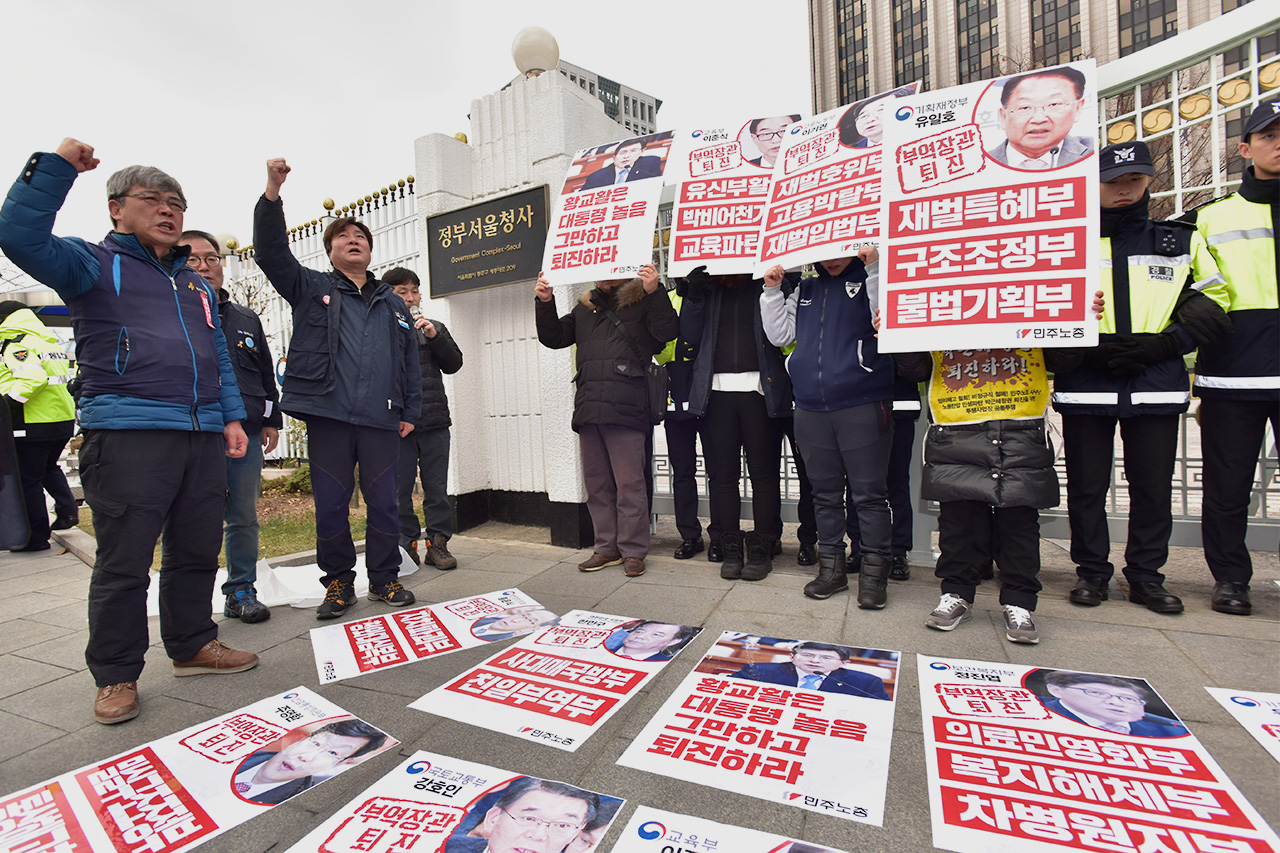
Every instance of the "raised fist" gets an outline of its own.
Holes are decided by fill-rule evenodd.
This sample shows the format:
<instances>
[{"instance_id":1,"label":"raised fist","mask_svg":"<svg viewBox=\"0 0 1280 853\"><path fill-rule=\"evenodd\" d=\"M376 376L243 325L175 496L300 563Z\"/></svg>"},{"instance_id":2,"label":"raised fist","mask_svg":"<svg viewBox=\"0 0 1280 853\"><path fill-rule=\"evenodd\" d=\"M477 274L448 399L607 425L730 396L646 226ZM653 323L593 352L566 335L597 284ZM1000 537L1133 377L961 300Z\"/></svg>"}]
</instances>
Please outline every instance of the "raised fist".
<instances>
[{"instance_id":1,"label":"raised fist","mask_svg":"<svg viewBox=\"0 0 1280 853\"><path fill-rule=\"evenodd\" d=\"M93 156L93 147L68 136L61 142L55 153L62 157L72 164L78 173L82 173L94 169L101 161Z\"/></svg>"},{"instance_id":2,"label":"raised fist","mask_svg":"<svg viewBox=\"0 0 1280 853\"><path fill-rule=\"evenodd\" d=\"M269 199L274 200L278 197L279 190L291 169L287 164L284 158L275 158L267 160L267 185L266 194Z\"/></svg>"},{"instance_id":3,"label":"raised fist","mask_svg":"<svg viewBox=\"0 0 1280 853\"><path fill-rule=\"evenodd\" d=\"M552 287L550 283L543 273L540 272L535 290L536 297L541 301L546 302L551 301L553 297Z\"/></svg>"}]
</instances>

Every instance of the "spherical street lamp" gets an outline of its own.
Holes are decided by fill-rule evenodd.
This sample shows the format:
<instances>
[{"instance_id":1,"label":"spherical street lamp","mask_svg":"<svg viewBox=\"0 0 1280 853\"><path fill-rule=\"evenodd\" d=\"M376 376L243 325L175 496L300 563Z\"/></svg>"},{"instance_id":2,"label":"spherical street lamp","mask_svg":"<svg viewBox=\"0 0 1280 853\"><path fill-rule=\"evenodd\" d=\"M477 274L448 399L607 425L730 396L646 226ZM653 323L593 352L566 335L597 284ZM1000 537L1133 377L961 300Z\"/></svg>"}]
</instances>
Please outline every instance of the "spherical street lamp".
<instances>
[{"instance_id":1,"label":"spherical street lamp","mask_svg":"<svg viewBox=\"0 0 1280 853\"><path fill-rule=\"evenodd\" d=\"M556 67L559 60L559 47L553 35L544 28L530 25L517 33L512 44L512 56L520 72L527 77L535 77Z\"/></svg>"}]
</instances>

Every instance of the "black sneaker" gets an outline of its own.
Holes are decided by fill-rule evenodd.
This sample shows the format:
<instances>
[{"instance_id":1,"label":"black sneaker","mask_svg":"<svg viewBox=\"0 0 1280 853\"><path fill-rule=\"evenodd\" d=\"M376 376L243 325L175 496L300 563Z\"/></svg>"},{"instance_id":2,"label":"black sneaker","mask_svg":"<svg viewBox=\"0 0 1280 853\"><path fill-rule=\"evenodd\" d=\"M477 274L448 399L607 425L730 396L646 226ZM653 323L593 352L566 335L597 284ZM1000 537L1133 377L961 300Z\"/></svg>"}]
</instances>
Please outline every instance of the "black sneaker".
<instances>
[{"instance_id":1,"label":"black sneaker","mask_svg":"<svg viewBox=\"0 0 1280 853\"><path fill-rule=\"evenodd\" d=\"M773 545L776 541L757 531L753 531L745 535L745 562L740 574L741 579L749 581L757 581L766 577L772 570L772 559Z\"/></svg>"},{"instance_id":2,"label":"black sneaker","mask_svg":"<svg viewBox=\"0 0 1280 853\"><path fill-rule=\"evenodd\" d=\"M404 588L396 579L383 585L371 585L367 597L370 601L382 601L394 607L398 607L413 604L416 599L412 592Z\"/></svg>"},{"instance_id":3,"label":"black sneaker","mask_svg":"<svg viewBox=\"0 0 1280 853\"><path fill-rule=\"evenodd\" d=\"M347 608L355 604L356 600L354 585L338 580L333 580L328 584L324 601L318 607L316 613L317 619L330 619L340 617L346 612Z\"/></svg>"},{"instance_id":4,"label":"black sneaker","mask_svg":"<svg viewBox=\"0 0 1280 853\"><path fill-rule=\"evenodd\" d=\"M251 624L265 621L270 618L270 609L257 599L255 590L251 585L235 589L232 593L227 595L224 607L224 616L239 618L242 622Z\"/></svg>"},{"instance_id":5,"label":"black sneaker","mask_svg":"<svg viewBox=\"0 0 1280 853\"><path fill-rule=\"evenodd\" d=\"M889 578L895 581L908 581L910 578L910 569L908 560L905 555L892 555Z\"/></svg>"},{"instance_id":6,"label":"black sneaker","mask_svg":"<svg viewBox=\"0 0 1280 853\"><path fill-rule=\"evenodd\" d=\"M67 530L75 527L79 524L78 511L76 515L59 515L50 526L51 530L56 531Z\"/></svg>"},{"instance_id":7,"label":"black sneaker","mask_svg":"<svg viewBox=\"0 0 1280 853\"><path fill-rule=\"evenodd\" d=\"M723 560L721 564L720 575L722 579L731 580L740 579L744 565L743 544L743 537L742 532L725 532L720 539L723 550Z\"/></svg>"}]
</instances>

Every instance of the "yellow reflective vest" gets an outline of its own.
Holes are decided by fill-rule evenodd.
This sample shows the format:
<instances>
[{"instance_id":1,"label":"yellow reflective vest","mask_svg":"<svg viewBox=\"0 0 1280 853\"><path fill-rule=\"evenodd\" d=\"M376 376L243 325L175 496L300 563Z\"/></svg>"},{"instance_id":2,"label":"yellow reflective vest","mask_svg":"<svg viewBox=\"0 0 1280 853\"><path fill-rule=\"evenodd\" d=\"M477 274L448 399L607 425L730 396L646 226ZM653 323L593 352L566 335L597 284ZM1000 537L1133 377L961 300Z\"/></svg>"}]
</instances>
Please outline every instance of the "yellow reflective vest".
<instances>
[{"instance_id":1,"label":"yellow reflective vest","mask_svg":"<svg viewBox=\"0 0 1280 853\"><path fill-rule=\"evenodd\" d=\"M66 386L74 376L74 365L57 340L31 310L23 308L10 314L0 325L0 393L9 401L15 439L44 440L59 436L70 436L75 414L75 404Z\"/></svg>"}]
</instances>

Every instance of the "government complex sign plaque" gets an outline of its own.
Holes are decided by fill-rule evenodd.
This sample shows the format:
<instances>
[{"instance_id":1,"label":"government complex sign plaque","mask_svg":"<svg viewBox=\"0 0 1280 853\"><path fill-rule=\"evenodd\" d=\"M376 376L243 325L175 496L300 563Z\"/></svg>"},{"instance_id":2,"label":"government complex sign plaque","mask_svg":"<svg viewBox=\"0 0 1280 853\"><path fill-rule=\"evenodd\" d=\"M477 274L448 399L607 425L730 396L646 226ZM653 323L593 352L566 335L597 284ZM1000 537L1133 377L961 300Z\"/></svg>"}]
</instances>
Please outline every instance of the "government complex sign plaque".
<instances>
[{"instance_id":1,"label":"government complex sign plaque","mask_svg":"<svg viewBox=\"0 0 1280 853\"><path fill-rule=\"evenodd\" d=\"M432 298L536 279L540 270L548 227L547 185L535 188L427 218L427 239L430 294Z\"/></svg>"}]
</instances>

